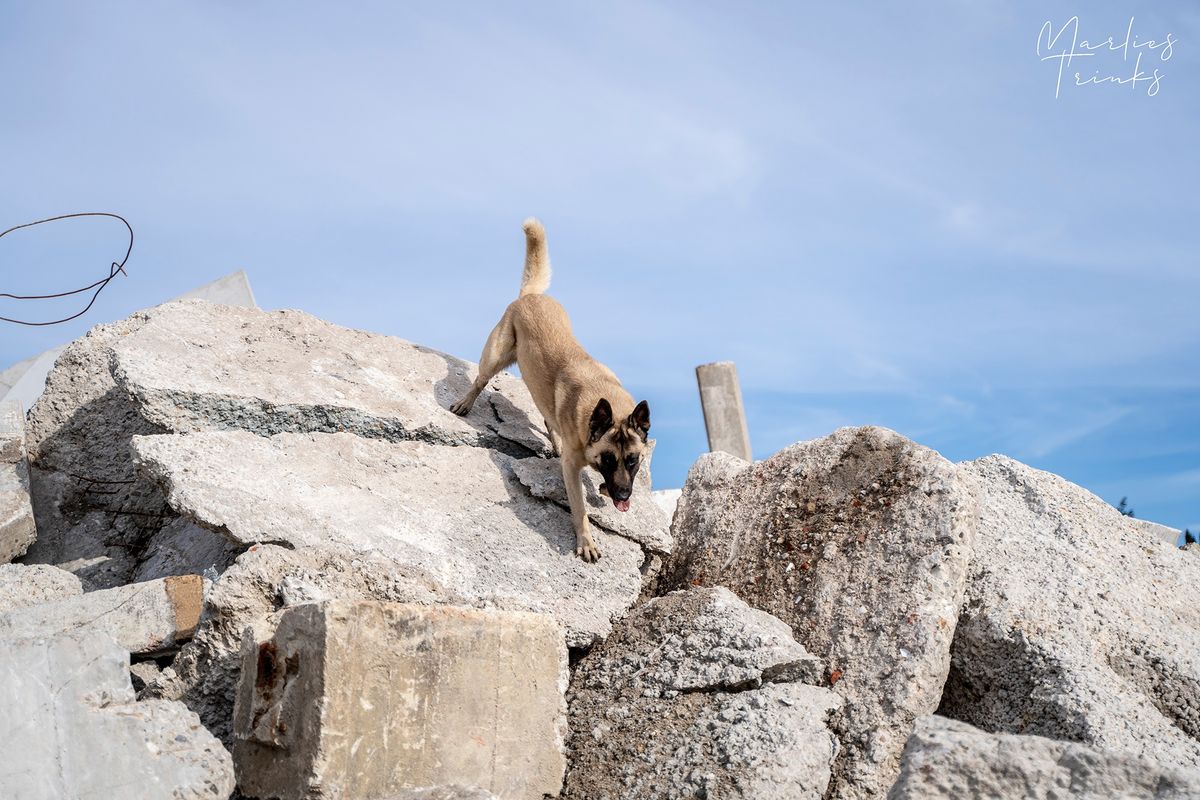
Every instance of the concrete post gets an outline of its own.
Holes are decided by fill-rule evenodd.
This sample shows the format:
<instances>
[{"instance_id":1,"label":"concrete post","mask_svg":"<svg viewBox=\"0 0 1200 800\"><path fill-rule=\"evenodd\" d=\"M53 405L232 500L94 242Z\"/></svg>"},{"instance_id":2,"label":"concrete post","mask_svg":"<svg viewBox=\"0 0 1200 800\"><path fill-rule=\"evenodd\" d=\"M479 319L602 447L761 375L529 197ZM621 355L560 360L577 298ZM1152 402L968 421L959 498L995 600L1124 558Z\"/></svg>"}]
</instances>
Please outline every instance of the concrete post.
<instances>
[{"instance_id":1,"label":"concrete post","mask_svg":"<svg viewBox=\"0 0 1200 800\"><path fill-rule=\"evenodd\" d=\"M749 436L734 362L715 362L696 367L696 372L710 451L723 451L748 461L752 460Z\"/></svg>"}]
</instances>

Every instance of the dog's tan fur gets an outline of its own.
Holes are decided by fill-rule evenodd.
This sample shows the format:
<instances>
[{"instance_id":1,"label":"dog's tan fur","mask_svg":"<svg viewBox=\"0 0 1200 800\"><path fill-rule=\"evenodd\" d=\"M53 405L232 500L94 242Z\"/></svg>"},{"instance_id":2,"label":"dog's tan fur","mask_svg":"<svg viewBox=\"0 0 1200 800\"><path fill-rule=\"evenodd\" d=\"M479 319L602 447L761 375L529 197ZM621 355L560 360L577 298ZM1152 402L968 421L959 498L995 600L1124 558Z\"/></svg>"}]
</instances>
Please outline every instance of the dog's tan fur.
<instances>
[{"instance_id":1,"label":"dog's tan fur","mask_svg":"<svg viewBox=\"0 0 1200 800\"><path fill-rule=\"evenodd\" d=\"M529 217L523 225L526 236L526 257L519 297L509 305L487 339L480 359L478 376L464 397L450 409L461 416L469 412L480 392L495 375L515 361L535 403L544 417L556 453L560 456L576 537L576 554L590 562L600 558L600 552L591 536L581 474L588 465L600 471L605 481L602 490L618 505L628 502L636 473L645 455L649 425L649 407L644 401L636 405L612 371L589 356L573 335L567 314L559 303L542 293L549 287L551 271L544 230L540 221Z\"/></svg>"}]
</instances>

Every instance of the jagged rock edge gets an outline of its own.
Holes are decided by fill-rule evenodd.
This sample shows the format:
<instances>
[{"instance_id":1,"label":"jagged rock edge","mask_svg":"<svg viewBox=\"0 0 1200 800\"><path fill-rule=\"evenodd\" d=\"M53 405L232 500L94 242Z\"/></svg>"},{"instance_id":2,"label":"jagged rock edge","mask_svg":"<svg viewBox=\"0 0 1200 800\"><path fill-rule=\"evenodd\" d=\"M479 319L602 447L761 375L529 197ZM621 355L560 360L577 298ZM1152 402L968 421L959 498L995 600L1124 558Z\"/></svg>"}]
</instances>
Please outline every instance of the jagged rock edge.
<instances>
[{"instance_id":1,"label":"jagged rock edge","mask_svg":"<svg viewBox=\"0 0 1200 800\"><path fill-rule=\"evenodd\" d=\"M488 425L491 435L457 436L426 427L412 429L405 427L400 420L375 417L353 409L328 404L279 405L262 399L229 394L200 394L191 392L141 389L130 386L110 349L110 370L116 384L138 402L142 416L152 423L170 428L170 424L154 411L156 402L162 402L190 416L197 425L196 430L241 430L268 438L281 433L348 433L364 438L393 442L416 441L439 446L473 446L496 450L511 457L521 459L541 455L527 446L502 436L496 426ZM497 421L504 423L492 400L487 399Z\"/></svg>"}]
</instances>

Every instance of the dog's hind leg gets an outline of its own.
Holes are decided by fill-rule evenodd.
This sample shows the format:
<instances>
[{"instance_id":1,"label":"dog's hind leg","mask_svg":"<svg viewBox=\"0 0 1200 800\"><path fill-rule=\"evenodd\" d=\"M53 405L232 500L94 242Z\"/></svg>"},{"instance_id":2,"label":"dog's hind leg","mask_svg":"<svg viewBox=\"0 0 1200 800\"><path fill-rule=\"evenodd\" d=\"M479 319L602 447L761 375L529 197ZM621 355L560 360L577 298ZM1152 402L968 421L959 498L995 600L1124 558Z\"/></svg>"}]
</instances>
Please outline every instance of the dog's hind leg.
<instances>
[{"instance_id":1,"label":"dog's hind leg","mask_svg":"<svg viewBox=\"0 0 1200 800\"><path fill-rule=\"evenodd\" d=\"M510 312L506 311L489 335L480 358L478 374L471 387L461 400L451 406L451 412L464 417L471 410L477 397L495 375L516 361L516 334Z\"/></svg>"}]
</instances>

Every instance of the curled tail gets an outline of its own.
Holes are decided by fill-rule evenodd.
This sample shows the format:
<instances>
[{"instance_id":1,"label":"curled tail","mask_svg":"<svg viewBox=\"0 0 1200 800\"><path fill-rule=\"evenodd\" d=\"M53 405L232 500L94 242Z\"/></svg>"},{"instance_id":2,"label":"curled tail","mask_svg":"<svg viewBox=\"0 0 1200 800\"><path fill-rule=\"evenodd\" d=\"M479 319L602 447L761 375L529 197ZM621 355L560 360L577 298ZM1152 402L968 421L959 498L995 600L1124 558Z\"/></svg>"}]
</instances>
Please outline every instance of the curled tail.
<instances>
[{"instance_id":1,"label":"curled tail","mask_svg":"<svg viewBox=\"0 0 1200 800\"><path fill-rule=\"evenodd\" d=\"M551 278L551 267L546 242L545 230L541 222L533 217L524 220L523 226L526 236L526 254L519 296L544 293L549 287Z\"/></svg>"}]
</instances>

